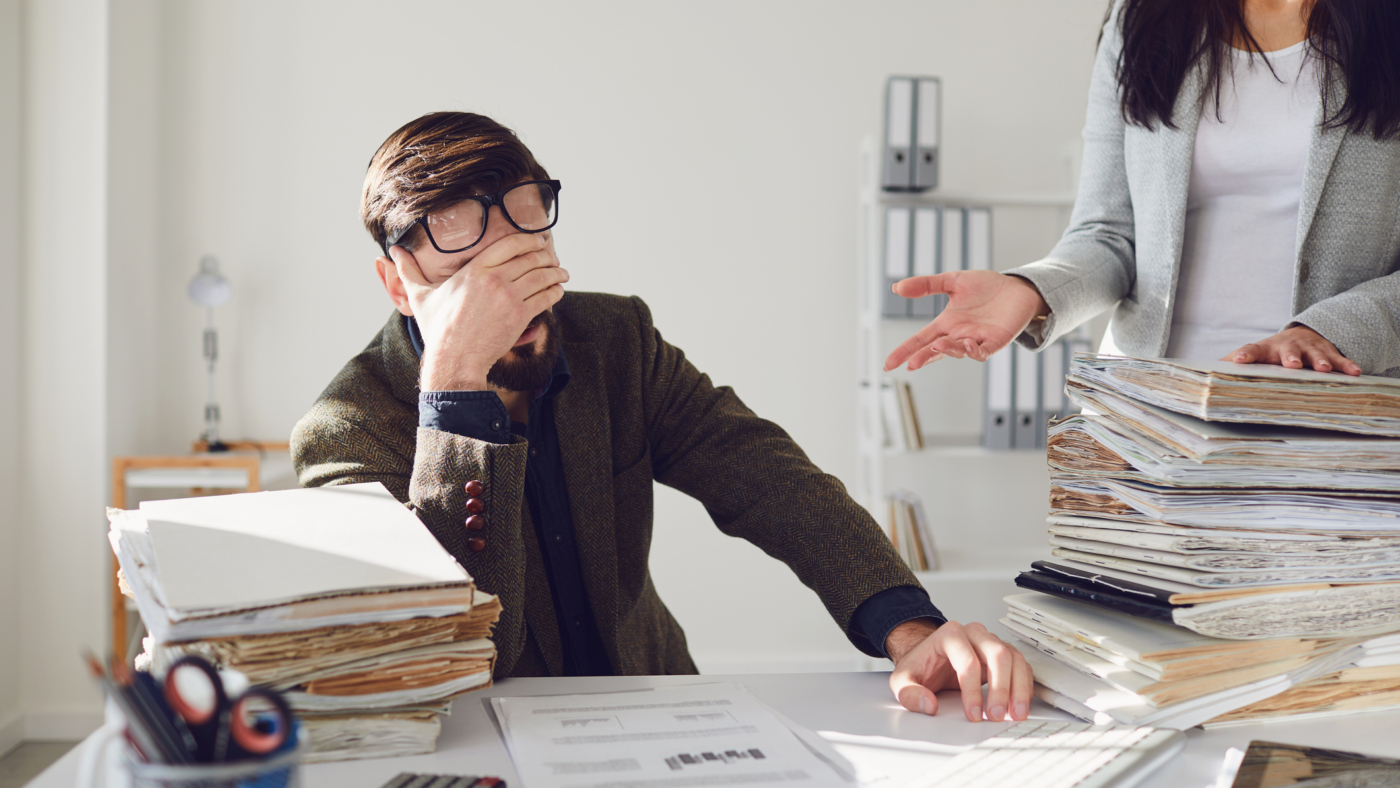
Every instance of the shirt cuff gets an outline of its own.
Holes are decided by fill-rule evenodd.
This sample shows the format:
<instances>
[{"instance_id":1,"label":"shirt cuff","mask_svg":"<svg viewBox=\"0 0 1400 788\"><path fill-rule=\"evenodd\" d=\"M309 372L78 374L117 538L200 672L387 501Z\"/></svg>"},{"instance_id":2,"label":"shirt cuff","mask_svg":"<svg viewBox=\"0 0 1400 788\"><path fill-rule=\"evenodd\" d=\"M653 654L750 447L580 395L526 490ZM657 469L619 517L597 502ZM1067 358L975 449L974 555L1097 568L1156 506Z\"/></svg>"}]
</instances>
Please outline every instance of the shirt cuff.
<instances>
[{"instance_id":1,"label":"shirt cuff","mask_svg":"<svg viewBox=\"0 0 1400 788\"><path fill-rule=\"evenodd\" d=\"M460 436L498 444L511 442L511 434L509 414L499 396L493 391L432 391L419 393L419 427L447 432Z\"/></svg>"},{"instance_id":2,"label":"shirt cuff","mask_svg":"<svg viewBox=\"0 0 1400 788\"><path fill-rule=\"evenodd\" d=\"M868 598L855 611L847 634L854 645L868 655L889 658L885 650L885 644L889 634L898 625L914 619L931 618L940 626L948 621L931 602L926 591L920 587L899 586L886 589Z\"/></svg>"}]
</instances>

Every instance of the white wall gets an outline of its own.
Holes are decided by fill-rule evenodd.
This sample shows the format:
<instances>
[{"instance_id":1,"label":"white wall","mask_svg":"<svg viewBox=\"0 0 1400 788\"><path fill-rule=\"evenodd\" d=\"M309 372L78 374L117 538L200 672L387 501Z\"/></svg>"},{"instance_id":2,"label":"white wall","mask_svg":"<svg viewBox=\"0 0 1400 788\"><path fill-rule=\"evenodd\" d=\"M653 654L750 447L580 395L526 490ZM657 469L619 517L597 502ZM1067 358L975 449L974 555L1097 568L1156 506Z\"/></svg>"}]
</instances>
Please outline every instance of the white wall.
<instances>
[{"instance_id":1,"label":"white wall","mask_svg":"<svg viewBox=\"0 0 1400 788\"><path fill-rule=\"evenodd\" d=\"M19 691L32 736L76 724L98 707L71 654L105 642L106 550L102 540L107 460L113 453L182 452L200 431L204 381L200 350L201 315L183 293L201 254L216 254L235 286L235 300L218 312L225 436L283 439L338 368L367 342L391 311L369 268L375 250L357 220L358 192L368 158L387 133L418 114L443 108L482 111L514 127L566 188L557 242L576 289L639 294L651 304L661 330L703 369L788 429L818 464L849 482L855 474L855 157L861 138L879 132L882 83L890 73L936 74L944 79L944 184L951 190L1062 192L1066 146L1077 138L1103 0L1022 0L871 2L539 3L372 2L131 0L32 0L24 5L21 390L21 488L27 492L18 537L23 569ZM717 534L698 504L661 490L652 563L657 585L687 630L702 669L851 666L856 655L807 590L758 550ZM998 216L998 266L1038 256L1054 241L1055 216L1019 210ZM1014 498L999 490L993 472L953 466L939 484L1011 498L996 517L1043 510L1044 489L1030 484ZM9 672L0 645L0 724Z\"/></svg>"},{"instance_id":2,"label":"white wall","mask_svg":"<svg viewBox=\"0 0 1400 788\"><path fill-rule=\"evenodd\" d=\"M24 4L23 166L21 381L21 529L21 695L27 739L68 738L89 731L99 710L98 693L81 668L79 651L104 646L109 552L104 540L107 466L105 438L106 224L106 108L107 13L105 0L35 0Z\"/></svg>"},{"instance_id":3,"label":"white wall","mask_svg":"<svg viewBox=\"0 0 1400 788\"><path fill-rule=\"evenodd\" d=\"M22 564L19 546L21 523L15 512L18 502L19 438L20 412L19 389L20 357L19 318L20 249L18 238L21 194L20 179L21 146L20 133L22 43L20 0L0 0L0 756L13 747L22 735L20 692L20 640L15 636L21 628L20 571Z\"/></svg>"}]
</instances>

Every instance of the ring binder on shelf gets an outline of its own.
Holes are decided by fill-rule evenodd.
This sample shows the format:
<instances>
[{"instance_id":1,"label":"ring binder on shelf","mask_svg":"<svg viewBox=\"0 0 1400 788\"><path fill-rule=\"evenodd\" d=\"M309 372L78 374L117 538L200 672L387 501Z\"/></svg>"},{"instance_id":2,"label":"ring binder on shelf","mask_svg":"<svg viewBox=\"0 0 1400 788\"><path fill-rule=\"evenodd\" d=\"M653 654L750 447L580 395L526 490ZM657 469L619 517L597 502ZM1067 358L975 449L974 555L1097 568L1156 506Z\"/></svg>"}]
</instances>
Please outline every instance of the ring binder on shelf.
<instances>
[{"instance_id":1,"label":"ring binder on shelf","mask_svg":"<svg viewBox=\"0 0 1400 788\"><path fill-rule=\"evenodd\" d=\"M899 207L887 207L885 213L885 289L883 293L883 313L885 317L901 318L910 316L910 300L891 291L892 285L910 276L911 236L911 209Z\"/></svg>"},{"instance_id":2,"label":"ring binder on shelf","mask_svg":"<svg viewBox=\"0 0 1400 788\"><path fill-rule=\"evenodd\" d=\"M913 164L915 79L906 77L892 77L888 80L886 94L886 119L885 140L882 173L882 189L908 192L913 182Z\"/></svg>"},{"instance_id":3,"label":"ring binder on shelf","mask_svg":"<svg viewBox=\"0 0 1400 788\"><path fill-rule=\"evenodd\" d=\"M966 245L967 249L965 270L992 270L991 249L991 211L987 208L967 208L966 213Z\"/></svg>"},{"instance_id":4,"label":"ring binder on shelf","mask_svg":"<svg viewBox=\"0 0 1400 788\"><path fill-rule=\"evenodd\" d=\"M964 212L962 208L946 207L941 210L941 261L940 272L960 271L964 269L965 252L964 235ZM948 295L938 294L937 312L941 312L948 304Z\"/></svg>"},{"instance_id":5,"label":"ring binder on shelf","mask_svg":"<svg viewBox=\"0 0 1400 788\"><path fill-rule=\"evenodd\" d=\"M1039 373L1039 359L1036 353L1017 344L1013 344L1014 364L1013 385L1015 413L1014 435L1012 444L1014 449L1028 449L1037 447L1037 430L1039 422L1039 403L1041 384Z\"/></svg>"},{"instance_id":6,"label":"ring binder on shelf","mask_svg":"<svg viewBox=\"0 0 1400 788\"><path fill-rule=\"evenodd\" d=\"M917 192L938 187L941 84L937 78L919 78L917 82L915 139L915 152L913 166L912 188Z\"/></svg>"},{"instance_id":7,"label":"ring binder on shelf","mask_svg":"<svg viewBox=\"0 0 1400 788\"><path fill-rule=\"evenodd\" d=\"M1013 446L1013 354L1008 349L992 355L986 362L986 392L983 437L983 447L995 450L1010 450Z\"/></svg>"},{"instance_id":8,"label":"ring binder on shelf","mask_svg":"<svg viewBox=\"0 0 1400 788\"><path fill-rule=\"evenodd\" d=\"M1066 342L1058 341L1045 347L1040 354L1042 387L1040 416L1038 425L1036 447L1046 448L1048 426L1051 422L1064 417L1066 401L1064 390L1067 371L1066 358Z\"/></svg>"},{"instance_id":9,"label":"ring binder on shelf","mask_svg":"<svg viewBox=\"0 0 1400 788\"><path fill-rule=\"evenodd\" d=\"M939 210L935 208L919 208L914 211L913 253L911 276L929 276L940 272L938 257L938 236ZM911 300L909 315L915 318L934 318L941 312L942 300L946 301L946 296L940 294Z\"/></svg>"}]
</instances>

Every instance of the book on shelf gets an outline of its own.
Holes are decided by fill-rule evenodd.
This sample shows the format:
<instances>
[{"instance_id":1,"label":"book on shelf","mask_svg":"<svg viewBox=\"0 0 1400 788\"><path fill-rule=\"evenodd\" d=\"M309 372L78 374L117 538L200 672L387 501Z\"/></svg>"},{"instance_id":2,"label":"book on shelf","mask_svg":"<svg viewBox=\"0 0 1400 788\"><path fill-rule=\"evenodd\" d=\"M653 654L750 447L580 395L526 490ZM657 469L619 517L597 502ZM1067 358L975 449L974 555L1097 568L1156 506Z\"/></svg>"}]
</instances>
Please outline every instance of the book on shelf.
<instances>
[{"instance_id":1,"label":"book on shelf","mask_svg":"<svg viewBox=\"0 0 1400 788\"><path fill-rule=\"evenodd\" d=\"M1112 357L1078 353L1065 383L1068 398L1087 411L1047 426L1047 461L1051 474L1050 558L1036 562L1015 581L1029 593L1008 597L1007 627L1026 644L1041 699L1091 721L1175 727L1216 726L1304 716L1326 717L1400 705L1400 381L1225 363Z\"/></svg>"},{"instance_id":2,"label":"book on shelf","mask_svg":"<svg viewBox=\"0 0 1400 788\"><path fill-rule=\"evenodd\" d=\"M919 496L906 490L896 490L888 496L888 534L895 549L913 571L937 571L941 566L927 516Z\"/></svg>"},{"instance_id":3,"label":"book on shelf","mask_svg":"<svg viewBox=\"0 0 1400 788\"><path fill-rule=\"evenodd\" d=\"M887 380L881 386L881 414L884 434L882 444L887 447L903 450L917 450L925 448L925 442L919 422L911 385L902 380Z\"/></svg>"}]
</instances>

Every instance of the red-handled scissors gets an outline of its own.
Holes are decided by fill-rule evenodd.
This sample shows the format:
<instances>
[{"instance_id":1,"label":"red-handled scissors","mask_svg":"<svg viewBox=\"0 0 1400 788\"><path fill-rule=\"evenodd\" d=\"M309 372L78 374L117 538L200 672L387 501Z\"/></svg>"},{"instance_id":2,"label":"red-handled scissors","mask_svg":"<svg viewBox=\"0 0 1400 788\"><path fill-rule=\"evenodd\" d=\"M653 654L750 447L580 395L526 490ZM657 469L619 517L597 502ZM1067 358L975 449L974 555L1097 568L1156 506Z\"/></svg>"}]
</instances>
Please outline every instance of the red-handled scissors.
<instances>
[{"instance_id":1,"label":"red-handled scissors","mask_svg":"<svg viewBox=\"0 0 1400 788\"><path fill-rule=\"evenodd\" d=\"M244 691L235 698L230 698L215 667L202 657L189 654L174 661L164 677L164 693L171 710L186 723L196 743L195 760L202 762L230 761L265 757L281 748L291 734L292 716L289 706L279 693L268 688L255 686Z\"/></svg>"}]
</instances>

